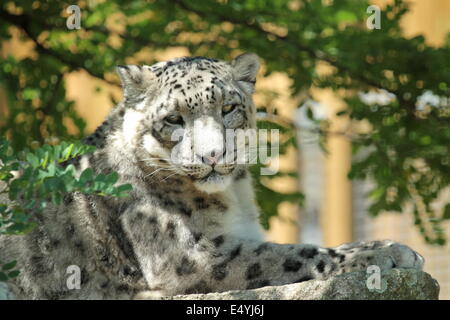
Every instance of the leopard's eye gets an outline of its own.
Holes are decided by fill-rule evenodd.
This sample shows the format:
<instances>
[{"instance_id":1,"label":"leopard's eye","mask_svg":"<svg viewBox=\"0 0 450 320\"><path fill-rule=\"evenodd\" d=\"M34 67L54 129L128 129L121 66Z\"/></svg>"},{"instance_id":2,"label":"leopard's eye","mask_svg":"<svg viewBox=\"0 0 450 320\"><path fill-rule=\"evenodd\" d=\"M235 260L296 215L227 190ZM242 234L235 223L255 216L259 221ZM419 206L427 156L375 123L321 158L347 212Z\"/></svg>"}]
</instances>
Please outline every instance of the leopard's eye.
<instances>
[{"instance_id":1,"label":"leopard's eye","mask_svg":"<svg viewBox=\"0 0 450 320\"><path fill-rule=\"evenodd\" d=\"M237 106L238 105L234 104L232 105L226 105L222 107L222 112L223 114L227 114L233 111Z\"/></svg>"},{"instance_id":2,"label":"leopard's eye","mask_svg":"<svg viewBox=\"0 0 450 320\"><path fill-rule=\"evenodd\" d=\"M171 125L182 125L184 124L183 117L182 119L181 115L175 114L167 116L164 120L165 122Z\"/></svg>"}]
</instances>

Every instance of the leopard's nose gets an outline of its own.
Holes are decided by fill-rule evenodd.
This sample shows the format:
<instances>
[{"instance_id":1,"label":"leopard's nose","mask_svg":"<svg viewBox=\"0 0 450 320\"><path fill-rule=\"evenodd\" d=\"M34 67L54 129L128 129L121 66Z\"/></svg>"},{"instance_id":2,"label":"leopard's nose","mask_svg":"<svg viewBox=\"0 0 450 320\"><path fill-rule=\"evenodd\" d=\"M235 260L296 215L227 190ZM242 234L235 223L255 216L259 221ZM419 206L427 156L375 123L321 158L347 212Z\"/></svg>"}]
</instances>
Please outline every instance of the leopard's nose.
<instances>
[{"instance_id":1,"label":"leopard's nose","mask_svg":"<svg viewBox=\"0 0 450 320\"><path fill-rule=\"evenodd\" d=\"M199 154L196 155L201 162L208 165L213 166L215 166L222 158L224 154L224 150L215 149L217 150L212 150L212 151L203 155L199 155Z\"/></svg>"}]
</instances>

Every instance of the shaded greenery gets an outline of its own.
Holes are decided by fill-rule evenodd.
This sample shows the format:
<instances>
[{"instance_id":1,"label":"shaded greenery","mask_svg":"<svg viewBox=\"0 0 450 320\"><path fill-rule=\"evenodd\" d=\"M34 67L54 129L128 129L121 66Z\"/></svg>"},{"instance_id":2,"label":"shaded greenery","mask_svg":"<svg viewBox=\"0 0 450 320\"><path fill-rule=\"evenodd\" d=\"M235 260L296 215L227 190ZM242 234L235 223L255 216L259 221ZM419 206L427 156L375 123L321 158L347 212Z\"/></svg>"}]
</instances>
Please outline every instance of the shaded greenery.
<instances>
[{"instance_id":1,"label":"shaded greenery","mask_svg":"<svg viewBox=\"0 0 450 320\"><path fill-rule=\"evenodd\" d=\"M8 203L5 197L0 198L0 234L23 234L35 227L36 222L33 218L41 213L50 203L57 205L62 204L65 194L72 192L80 192L86 194L94 194L102 196L112 196L121 197L126 196L131 188L130 184L115 186L119 176L115 173L94 175L92 168L87 168L77 177L75 168L72 164L60 165L64 162L92 151L96 148L78 142L70 143L64 142L56 146L45 145L33 151L26 150L16 153L6 139L0 137L0 195L7 195ZM10 271L15 265L15 261L5 264L0 270L0 281L4 281L5 276L12 277L17 275L16 271ZM9 272L4 274L1 270Z\"/></svg>"},{"instance_id":2,"label":"shaded greenery","mask_svg":"<svg viewBox=\"0 0 450 320\"><path fill-rule=\"evenodd\" d=\"M18 61L12 56L0 61L0 84L6 93L9 110L0 117L0 134L6 135L16 150L35 143L42 144L53 136L60 139L79 138L84 134L84 122L75 112L74 103L66 99L64 75L82 69L92 76L117 85L112 74L115 65L126 63L128 57L136 57L133 62L147 64L155 62L151 57L140 60L136 55L144 50L151 52L173 47L185 46L191 54L230 59L241 51L257 52L264 61L266 76L276 71L285 72L293 81L289 92L294 96L301 94L313 99L311 87L331 88L337 91L344 89L348 108L339 115L370 124L370 129L364 134L352 133L355 160L349 176L354 179L370 177L374 184L370 213L376 215L386 210L399 211L409 202L413 205L417 225L429 243L443 244L446 238L440 223L450 216L449 212L435 212L430 205L450 182L450 115L448 100L440 106L416 110L417 97L428 91L442 97L449 97L450 53L450 40L441 47L432 47L426 44L424 37L405 38L399 23L408 10L407 1L395 0L381 12L381 30L369 30L366 26L368 0L294 0L290 1L274 0L202 0L132 1L78 2L82 13L81 30L68 30L66 26L66 4L54 1L3 1L0 7L0 37L3 41L10 38L13 29L19 30L23 41L31 41L34 45L35 56ZM264 213L264 224L280 201L302 199L298 194L282 195L274 192L257 176L258 199ZM386 105L369 105L360 99L358 91L387 90L397 97ZM284 124L285 130L285 146L293 144L295 126ZM331 71L326 74L317 72L318 63L328 65ZM74 132L68 132L65 121L73 122ZM325 139L328 133L325 126L321 132ZM270 106L265 106L271 112L277 111Z\"/></svg>"}]
</instances>

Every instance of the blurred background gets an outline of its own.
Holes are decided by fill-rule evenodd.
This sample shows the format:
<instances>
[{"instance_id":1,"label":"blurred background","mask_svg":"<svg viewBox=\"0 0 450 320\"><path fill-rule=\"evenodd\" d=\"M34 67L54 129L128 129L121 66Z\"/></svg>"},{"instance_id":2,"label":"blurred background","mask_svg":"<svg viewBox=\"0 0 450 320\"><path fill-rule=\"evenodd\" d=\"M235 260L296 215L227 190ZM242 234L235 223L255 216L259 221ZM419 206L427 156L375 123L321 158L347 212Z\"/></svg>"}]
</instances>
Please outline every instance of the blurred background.
<instances>
[{"instance_id":1,"label":"blurred background","mask_svg":"<svg viewBox=\"0 0 450 320\"><path fill-rule=\"evenodd\" d=\"M78 139L94 130L121 98L121 89L113 66L126 63L148 64L186 55L201 55L229 60L241 52L252 51L260 55L263 63L255 96L261 127L280 129L283 134L280 162L280 173L273 177L259 177L254 169L258 200L263 212L262 222L270 240L281 243L311 243L330 247L353 241L381 239L392 239L411 246L426 258L426 269L441 285L441 299L450 299L450 248L446 239L450 232L450 171L449 164L450 128L448 99L450 74L450 0L370 1L333 0L251 1L174 1L74 1L70 3L43 1L4 1L0 6L0 133L11 141L17 149L57 143L63 140ZM369 5L377 5L380 10L380 29L368 28L368 19L377 19L376 11L368 11ZM80 10L79 29L73 15L77 12L66 8L76 4Z\"/></svg>"}]
</instances>

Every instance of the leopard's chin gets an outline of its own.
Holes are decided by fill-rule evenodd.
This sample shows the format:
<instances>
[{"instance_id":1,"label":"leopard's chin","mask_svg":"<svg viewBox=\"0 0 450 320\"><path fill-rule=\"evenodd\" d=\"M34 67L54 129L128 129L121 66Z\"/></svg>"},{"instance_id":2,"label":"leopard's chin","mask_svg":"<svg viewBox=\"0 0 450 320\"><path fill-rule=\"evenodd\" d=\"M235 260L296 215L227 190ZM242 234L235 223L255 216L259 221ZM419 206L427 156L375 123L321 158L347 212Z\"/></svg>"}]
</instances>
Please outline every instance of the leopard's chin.
<instances>
[{"instance_id":1,"label":"leopard's chin","mask_svg":"<svg viewBox=\"0 0 450 320\"><path fill-rule=\"evenodd\" d=\"M213 193L222 192L226 190L230 185L232 181L232 178L230 174L226 175L223 175L215 171L213 171L204 177L195 181L194 184L197 189L206 193Z\"/></svg>"}]
</instances>

